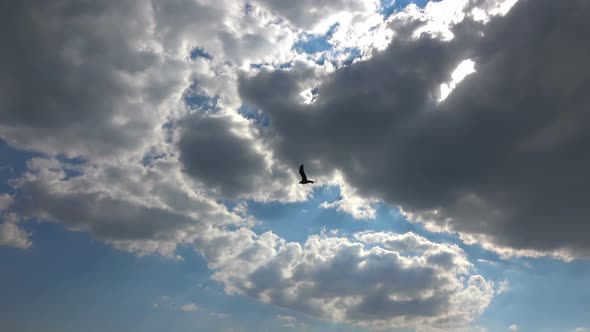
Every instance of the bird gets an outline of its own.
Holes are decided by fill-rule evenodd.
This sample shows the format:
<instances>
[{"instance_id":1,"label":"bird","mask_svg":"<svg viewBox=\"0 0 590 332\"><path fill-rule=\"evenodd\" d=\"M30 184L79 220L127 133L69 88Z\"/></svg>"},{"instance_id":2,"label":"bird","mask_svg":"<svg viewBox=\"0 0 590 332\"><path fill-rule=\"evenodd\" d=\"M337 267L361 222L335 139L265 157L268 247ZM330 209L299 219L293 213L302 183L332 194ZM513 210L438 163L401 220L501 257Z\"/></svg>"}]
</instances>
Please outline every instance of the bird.
<instances>
[{"instance_id":1,"label":"bird","mask_svg":"<svg viewBox=\"0 0 590 332\"><path fill-rule=\"evenodd\" d=\"M314 183L314 181L308 180L304 171L304 167L303 164L301 164L299 170L299 175L300 173L302 180L298 183L301 184Z\"/></svg>"}]
</instances>

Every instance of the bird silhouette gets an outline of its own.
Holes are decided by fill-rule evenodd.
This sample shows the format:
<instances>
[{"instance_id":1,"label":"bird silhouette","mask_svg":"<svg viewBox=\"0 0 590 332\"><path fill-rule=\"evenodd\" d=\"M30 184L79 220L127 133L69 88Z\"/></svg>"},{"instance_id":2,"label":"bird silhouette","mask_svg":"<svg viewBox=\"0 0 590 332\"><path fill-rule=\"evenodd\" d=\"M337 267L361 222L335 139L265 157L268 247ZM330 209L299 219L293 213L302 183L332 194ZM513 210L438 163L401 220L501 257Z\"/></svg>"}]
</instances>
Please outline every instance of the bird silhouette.
<instances>
[{"instance_id":1,"label":"bird silhouette","mask_svg":"<svg viewBox=\"0 0 590 332\"><path fill-rule=\"evenodd\" d=\"M314 183L314 181L308 180L306 175L304 171L304 167L302 163L299 169L299 175L300 173L302 180L298 183L301 184Z\"/></svg>"}]
</instances>

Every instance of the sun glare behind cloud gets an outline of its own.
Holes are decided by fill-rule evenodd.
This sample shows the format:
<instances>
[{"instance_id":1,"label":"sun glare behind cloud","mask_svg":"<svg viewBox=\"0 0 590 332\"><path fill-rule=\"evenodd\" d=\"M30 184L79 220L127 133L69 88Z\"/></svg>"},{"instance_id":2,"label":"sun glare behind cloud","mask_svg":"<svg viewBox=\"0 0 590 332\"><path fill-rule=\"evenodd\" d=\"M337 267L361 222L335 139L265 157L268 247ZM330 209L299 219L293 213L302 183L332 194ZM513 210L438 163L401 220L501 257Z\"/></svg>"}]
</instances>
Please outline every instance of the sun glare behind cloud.
<instances>
[{"instance_id":1,"label":"sun glare behind cloud","mask_svg":"<svg viewBox=\"0 0 590 332\"><path fill-rule=\"evenodd\" d=\"M471 74L476 72L475 67L475 62L469 59L468 59L461 62L453 72L451 76L452 80L447 83L441 84L440 93L440 97L439 102L444 101L460 82L466 77Z\"/></svg>"}]
</instances>

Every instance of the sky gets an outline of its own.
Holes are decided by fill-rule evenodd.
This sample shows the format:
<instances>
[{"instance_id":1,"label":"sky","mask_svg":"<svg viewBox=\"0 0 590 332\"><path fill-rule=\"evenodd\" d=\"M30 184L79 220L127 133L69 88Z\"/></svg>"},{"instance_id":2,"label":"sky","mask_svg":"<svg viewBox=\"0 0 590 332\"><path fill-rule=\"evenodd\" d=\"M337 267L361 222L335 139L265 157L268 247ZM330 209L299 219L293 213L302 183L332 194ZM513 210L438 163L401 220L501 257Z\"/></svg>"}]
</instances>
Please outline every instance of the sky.
<instances>
[{"instance_id":1,"label":"sky","mask_svg":"<svg viewBox=\"0 0 590 332\"><path fill-rule=\"evenodd\" d=\"M227 0L23 1L0 4L0 181L0 331L351 331L482 332L509 331L590 332L589 242L590 152L589 42L590 3L585 0L451 0L429 1L375 0L231 1ZM313 184L299 185L298 165L303 164Z\"/></svg>"}]
</instances>

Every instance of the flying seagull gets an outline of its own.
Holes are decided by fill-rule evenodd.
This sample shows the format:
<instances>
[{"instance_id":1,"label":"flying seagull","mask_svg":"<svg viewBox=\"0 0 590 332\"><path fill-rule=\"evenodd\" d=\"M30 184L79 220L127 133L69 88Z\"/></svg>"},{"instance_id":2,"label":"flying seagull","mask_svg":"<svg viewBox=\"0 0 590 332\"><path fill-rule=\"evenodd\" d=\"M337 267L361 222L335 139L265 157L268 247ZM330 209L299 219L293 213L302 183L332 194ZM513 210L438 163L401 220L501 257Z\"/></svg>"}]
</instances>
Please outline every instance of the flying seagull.
<instances>
[{"instance_id":1,"label":"flying seagull","mask_svg":"<svg viewBox=\"0 0 590 332\"><path fill-rule=\"evenodd\" d=\"M314 183L314 181L308 180L304 171L304 167L302 163L299 169L299 172L301 176L302 180L299 183L301 184Z\"/></svg>"}]
</instances>

